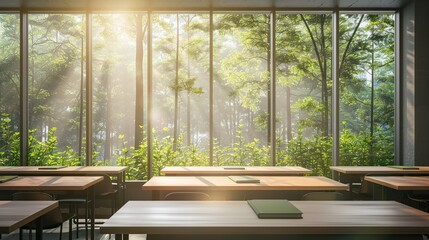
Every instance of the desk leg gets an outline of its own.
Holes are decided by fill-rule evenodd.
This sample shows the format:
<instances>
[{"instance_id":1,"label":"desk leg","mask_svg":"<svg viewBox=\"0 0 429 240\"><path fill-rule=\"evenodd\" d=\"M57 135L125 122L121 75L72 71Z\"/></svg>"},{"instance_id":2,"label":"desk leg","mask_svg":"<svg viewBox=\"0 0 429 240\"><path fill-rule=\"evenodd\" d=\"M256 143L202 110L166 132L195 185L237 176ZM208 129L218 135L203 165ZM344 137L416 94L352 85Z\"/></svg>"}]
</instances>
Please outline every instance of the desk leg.
<instances>
[{"instance_id":1,"label":"desk leg","mask_svg":"<svg viewBox=\"0 0 429 240\"><path fill-rule=\"evenodd\" d=\"M88 226L89 212L90 210L89 205L90 193L88 189L86 191L85 211L85 239L88 240L89 238L89 231Z\"/></svg>"},{"instance_id":2,"label":"desk leg","mask_svg":"<svg viewBox=\"0 0 429 240\"><path fill-rule=\"evenodd\" d=\"M43 240L43 230L42 217L40 217L36 219L36 240Z\"/></svg>"},{"instance_id":3,"label":"desk leg","mask_svg":"<svg viewBox=\"0 0 429 240\"><path fill-rule=\"evenodd\" d=\"M91 198L90 202L91 206L90 205L91 211L90 211L91 213L91 240L94 240L95 238L95 198L94 187L92 187L89 189L89 193Z\"/></svg>"},{"instance_id":4,"label":"desk leg","mask_svg":"<svg viewBox=\"0 0 429 240\"><path fill-rule=\"evenodd\" d=\"M125 198L126 200L126 192L125 177L126 179L125 171L121 173L121 178L120 180L121 184L122 198L122 202L121 200L119 208L116 209L118 209L124 205L126 201Z\"/></svg>"}]
</instances>

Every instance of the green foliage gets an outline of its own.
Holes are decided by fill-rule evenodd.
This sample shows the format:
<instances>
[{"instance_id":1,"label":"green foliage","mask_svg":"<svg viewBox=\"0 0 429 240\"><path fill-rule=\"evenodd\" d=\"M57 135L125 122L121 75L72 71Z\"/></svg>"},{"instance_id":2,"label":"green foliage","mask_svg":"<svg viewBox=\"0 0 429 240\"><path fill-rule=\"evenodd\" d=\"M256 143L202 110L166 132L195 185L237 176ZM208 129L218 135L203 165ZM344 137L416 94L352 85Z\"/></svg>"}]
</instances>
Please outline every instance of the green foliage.
<instances>
[{"instance_id":1,"label":"green foliage","mask_svg":"<svg viewBox=\"0 0 429 240\"><path fill-rule=\"evenodd\" d=\"M332 137L314 136L305 139L301 128L297 137L286 143L281 138L277 138L277 166L300 166L313 170L312 174L329 177L331 173L329 168L332 164ZM205 166L209 164L209 153L195 145L184 145L181 136L178 140L177 150L173 152L173 140L169 135L159 139L154 137L152 151L153 175L159 175L162 168L166 166ZM215 139L214 150L214 165L223 166L227 165L254 166L269 166L270 147L261 145L258 139L248 142L243 138L241 128L237 133L234 143L230 146L221 146ZM57 138L55 134L55 129L51 129L48 133L47 139L40 141L36 139L36 129L29 132L29 165L61 165L76 166L81 164L76 152L71 148L65 151L59 151L57 145ZM119 165L128 167L126 179L147 179L148 160L147 139L143 139L138 150L128 146L122 134L118 137L122 142L122 148L115 150L114 161L103 162L99 161L94 165ZM349 129L343 128L340 139L340 156L343 165L370 165L369 154L371 142L368 133L353 134ZM0 153L0 166L19 165L19 133L12 130L9 118L3 114L0 123L1 144ZM392 165L394 156L391 150L393 143L392 139L385 134L383 129L378 129L372 142L375 154L375 165Z\"/></svg>"},{"instance_id":2,"label":"green foliage","mask_svg":"<svg viewBox=\"0 0 429 240\"><path fill-rule=\"evenodd\" d=\"M47 138L43 141L41 141L36 138L37 130L30 130L28 140L28 165L33 166L43 166L56 165L75 166L80 165L80 161L76 152L70 148L64 151L58 151L57 138L55 135L55 128L51 128L47 134ZM20 139L19 132L13 131L10 122L8 115L4 114L0 117L0 132L1 136L0 141L0 166L16 166L20 165Z\"/></svg>"},{"instance_id":3,"label":"green foliage","mask_svg":"<svg viewBox=\"0 0 429 240\"><path fill-rule=\"evenodd\" d=\"M254 139L248 143L242 135L241 125L237 132L236 137L233 142L231 146L221 146L215 138L214 145L214 152L213 157L214 161L213 165L224 166L232 166L236 165L245 166L265 166L269 165L270 148L261 144L259 139Z\"/></svg>"},{"instance_id":4,"label":"green foliage","mask_svg":"<svg viewBox=\"0 0 429 240\"><path fill-rule=\"evenodd\" d=\"M287 149L279 149L277 152L277 165L282 166L301 166L305 168L311 169L313 175L330 176L330 166L332 166L332 138L323 136L314 136L309 139L304 138L301 130L297 137L287 143ZM278 140L279 146L285 145L280 138Z\"/></svg>"},{"instance_id":5,"label":"green foliage","mask_svg":"<svg viewBox=\"0 0 429 240\"><path fill-rule=\"evenodd\" d=\"M7 114L2 114L0 117L0 166L8 166L19 165L20 153L20 139L19 132L13 130L12 127L11 120Z\"/></svg>"}]
</instances>

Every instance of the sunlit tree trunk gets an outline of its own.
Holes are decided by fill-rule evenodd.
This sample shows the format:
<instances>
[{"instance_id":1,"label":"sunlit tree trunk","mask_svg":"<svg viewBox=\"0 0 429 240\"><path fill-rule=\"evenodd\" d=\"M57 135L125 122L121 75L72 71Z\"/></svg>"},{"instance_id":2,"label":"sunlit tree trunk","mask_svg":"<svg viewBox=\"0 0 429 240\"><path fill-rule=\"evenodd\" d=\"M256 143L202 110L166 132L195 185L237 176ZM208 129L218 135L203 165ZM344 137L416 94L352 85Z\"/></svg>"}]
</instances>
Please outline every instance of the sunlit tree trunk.
<instances>
[{"instance_id":1,"label":"sunlit tree trunk","mask_svg":"<svg viewBox=\"0 0 429 240\"><path fill-rule=\"evenodd\" d=\"M322 128L324 133L322 134L328 137L329 133L329 97L330 95L328 90L327 63L327 57L328 59L325 43L326 37L324 28L326 19L326 14L325 16L324 14L320 16L320 22L321 38L320 42L321 46L321 53L323 54L322 58L323 62L323 66L321 70L322 76L322 91L324 111L323 122Z\"/></svg>"},{"instance_id":2,"label":"sunlit tree trunk","mask_svg":"<svg viewBox=\"0 0 429 240\"><path fill-rule=\"evenodd\" d=\"M174 121L173 138L174 136L173 143L173 150L175 151L177 146L178 132L178 96L179 88L178 90L179 82L179 14L176 14L176 58L175 65L176 63L175 76L175 84L174 89L175 93L174 102Z\"/></svg>"},{"instance_id":3,"label":"sunlit tree trunk","mask_svg":"<svg viewBox=\"0 0 429 240\"><path fill-rule=\"evenodd\" d=\"M271 88L271 82L267 80L267 145L271 145L271 119L270 121L271 115ZM270 72L271 58L271 53L269 44L270 42L270 34L271 36L270 27L270 17L268 16L264 18L266 19L267 36L267 71Z\"/></svg>"},{"instance_id":4,"label":"sunlit tree trunk","mask_svg":"<svg viewBox=\"0 0 429 240\"><path fill-rule=\"evenodd\" d=\"M191 93L191 89L189 88L187 92L187 144L190 145L191 143L191 101L190 97ZM188 82L191 78L190 71L190 50L189 52L190 44L190 18L188 14L187 16L187 76Z\"/></svg>"},{"instance_id":5,"label":"sunlit tree trunk","mask_svg":"<svg viewBox=\"0 0 429 240\"><path fill-rule=\"evenodd\" d=\"M286 89L286 107L285 105L286 111L286 138L287 142L291 141L292 139L292 130L291 105L291 100L290 96L291 94L291 90L289 86L287 86Z\"/></svg>"},{"instance_id":6,"label":"sunlit tree trunk","mask_svg":"<svg viewBox=\"0 0 429 240\"><path fill-rule=\"evenodd\" d=\"M371 89L370 110L370 139L369 164L371 167L374 163L374 153L373 155L374 147L374 101L375 95L374 97L375 79L375 61L374 50L375 52L374 46L374 42L372 42L371 49Z\"/></svg>"},{"instance_id":7,"label":"sunlit tree trunk","mask_svg":"<svg viewBox=\"0 0 429 240\"><path fill-rule=\"evenodd\" d=\"M102 68L102 73L101 82L104 83L106 90L106 120L105 131L104 152L104 161L109 160L110 160L111 156L111 119L110 115L111 109L111 93L110 86L109 73L110 69L109 64L108 62L104 62Z\"/></svg>"},{"instance_id":8,"label":"sunlit tree trunk","mask_svg":"<svg viewBox=\"0 0 429 240\"><path fill-rule=\"evenodd\" d=\"M136 94L135 117L135 124L134 129L135 141L134 145L136 150L140 148L140 144L143 140L143 134L142 127L144 123L144 96L143 85L144 87L143 80L143 63L144 49L143 47L144 35L146 31L147 24L145 25L145 29L142 29L143 14L139 13L136 19Z\"/></svg>"},{"instance_id":9,"label":"sunlit tree trunk","mask_svg":"<svg viewBox=\"0 0 429 240\"><path fill-rule=\"evenodd\" d=\"M81 67L80 93L80 97L79 116L78 139L78 153L79 159L81 164L83 164L82 152L83 138L83 121L84 107L85 109L84 102L84 83L85 85L84 78L84 36L82 36L81 39ZM82 29L83 27L83 20L82 22Z\"/></svg>"}]
</instances>

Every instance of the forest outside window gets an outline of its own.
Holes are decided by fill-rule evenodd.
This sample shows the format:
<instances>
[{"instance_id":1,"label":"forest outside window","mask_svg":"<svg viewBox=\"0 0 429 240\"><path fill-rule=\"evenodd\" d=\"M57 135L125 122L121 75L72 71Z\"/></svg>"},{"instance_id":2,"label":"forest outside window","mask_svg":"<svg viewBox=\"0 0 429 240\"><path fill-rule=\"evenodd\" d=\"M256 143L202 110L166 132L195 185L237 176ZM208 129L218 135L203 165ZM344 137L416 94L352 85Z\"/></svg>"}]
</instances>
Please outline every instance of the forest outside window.
<instances>
[{"instance_id":1,"label":"forest outside window","mask_svg":"<svg viewBox=\"0 0 429 240\"><path fill-rule=\"evenodd\" d=\"M311 169L314 175L330 176L329 168L332 164L333 142L332 112L333 102L332 56L333 50L333 13L276 12L276 23L271 23L270 12L143 12L97 13L90 13L92 21L88 22L85 14L41 13L28 13L28 87L29 136L28 165L84 165L86 157L86 92L86 54L90 51L92 61L91 76L92 89L91 156L93 165L124 165L129 167L127 179L147 179L149 163L154 175L159 175L162 167L176 165L247 165L262 166L271 164L271 139L275 139L276 153L274 157L277 165L296 165ZM395 38L395 14L385 13L373 14L339 13L339 114L340 124L339 149L341 165L393 165L394 154ZM20 93L19 14L0 14L0 124L0 165L20 165L19 146ZM270 68L273 53L275 58L275 94L271 93ZM86 40L91 35L91 50L86 52ZM275 25L275 42L271 40L270 28ZM275 126L270 126L270 117L275 114ZM275 44L275 53L271 52L270 44ZM275 113L269 112L274 101ZM152 141L148 146L148 136Z\"/></svg>"}]
</instances>

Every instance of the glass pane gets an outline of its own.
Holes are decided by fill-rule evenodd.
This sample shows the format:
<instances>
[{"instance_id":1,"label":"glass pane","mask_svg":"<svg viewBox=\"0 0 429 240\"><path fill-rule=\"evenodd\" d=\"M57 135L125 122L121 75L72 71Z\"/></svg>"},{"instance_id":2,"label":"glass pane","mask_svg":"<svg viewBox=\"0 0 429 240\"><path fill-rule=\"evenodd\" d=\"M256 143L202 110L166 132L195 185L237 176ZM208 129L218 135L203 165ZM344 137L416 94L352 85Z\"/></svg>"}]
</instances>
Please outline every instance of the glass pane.
<instances>
[{"instance_id":1,"label":"glass pane","mask_svg":"<svg viewBox=\"0 0 429 240\"><path fill-rule=\"evenodd\" d=\"M340 82L341 86L340 93L340 121L341 125L340 150L340 165L393 165L394 153L394 65L394 29L395 23L393 14L340 14Z\"/></svg>"},{"instance_id":2,"label":"glass pane","mask_svg":"<svg viewBox=\"0 0 429 240\"><path fill-rule=\"evenodd\" d=\"M84 59L84 16L77 14L29 14L29 65L28 69L29 81L29 130L29 165L50 165L54 164L65 165L81 165L81 160L79 156L82 152L84 124L82 116L85 108L83 91L84 85L83 65Z\"/></svg>"},{"instance_id":3,"label":"glass pane","mask_svg":"<svg viewBox=\"0 0 429 240\"><path fill-rule=\"evenodd\" d=\"M20 113L19 108L20 80L20 33L19 29L20 23L19 14L0 14L0 100L0 166L5 165L9 166L20 165L20 138L19 133Z\"/></svg>"},{"instance_id":4,"label":"glass pane","mask_svg":"<svg viewBox=\"0 0 429 240\"><path fill-rule=\"evenodd\" d=\"M278 165L299 166L312 169L314 175L321 175L330 176L330 168L332 161L331 114L331 94L332 81L331 77L332 31L331 27L332 16L328 14L278 14L277 18L276 31L276 78L277 82L276 107L277 122L276 126L277 150L276 160Z\"/></svg>"},{"instance_id":5,"label":"glass pane","mask_svg":"<svg viewBox=\"0 0 429 240\"><path fill-rule=\"evenodd\" d=\"M153 21L153 129L154 133L153 148L153 169L154 175L158 175L163 166L204 165L209 165L209 14L188 14L153 14Z\"/></svg>"},{"instance_id":6,"label":"glass pane","mask_svg":"<svg viewBox=\"0 0 429 240\"><path fill-rule=\"evenodd\" d=\"M214 165L267 165L269 161L269 141L270 137L269 114L270 105L269 98L269 68L270 64L269 39L270 20L269 15L258 13L250 14L214 14L214 21L214 99L214 144L215 149L214 156Z\"/></svg>"},{"instance_id":7,"label":"glass pane","mask_svg":"<svg viewBox=\"0 0 429 240\"><path fill-rule=\"evenodd\" d=\"M127 177L133 179L142 179L146 177L147 170L146 139L143 131L145 126L143 116L146 116L144 107L145 101L143 92L146 87L146 60L146 29L147 15L143 13L131 13L127 14L93 14L93 21L93 126L93 147L94 152L93 163L97 165L126 165L130 167Z\"/></svg>"}]
</instances>

